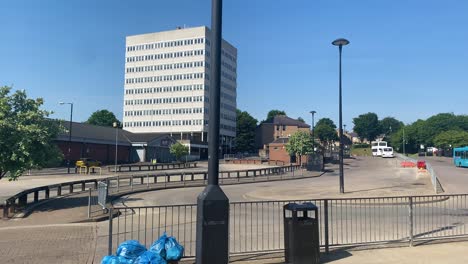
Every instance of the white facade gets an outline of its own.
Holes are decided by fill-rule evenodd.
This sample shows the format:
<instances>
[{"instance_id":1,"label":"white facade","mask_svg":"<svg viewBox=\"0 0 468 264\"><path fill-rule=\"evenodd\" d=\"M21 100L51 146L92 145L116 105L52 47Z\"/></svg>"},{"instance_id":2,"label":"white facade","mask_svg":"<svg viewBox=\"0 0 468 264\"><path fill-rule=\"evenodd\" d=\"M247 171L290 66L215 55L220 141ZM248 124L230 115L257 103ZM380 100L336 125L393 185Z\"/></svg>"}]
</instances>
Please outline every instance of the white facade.
<instances>
[{"instance_id":1,"label":"white facade","mask_svg":"<svg viewBox=\"0 0 468 264\"><path fill-rule=\"evenodd\" d=\"M126 37L125 86L123 120L124 129L136 133L169 133L179 139L193 139L195 133L197 141L205 142L208 130L209 94L211 75L211 51L210 30L205 26L193 28L179 29L169 31L131 36ZM222 47L221 106L220 134L224 141L230 141L236 136L236 109L237 49L223 40Z\"/></svg>"}]
</instances>

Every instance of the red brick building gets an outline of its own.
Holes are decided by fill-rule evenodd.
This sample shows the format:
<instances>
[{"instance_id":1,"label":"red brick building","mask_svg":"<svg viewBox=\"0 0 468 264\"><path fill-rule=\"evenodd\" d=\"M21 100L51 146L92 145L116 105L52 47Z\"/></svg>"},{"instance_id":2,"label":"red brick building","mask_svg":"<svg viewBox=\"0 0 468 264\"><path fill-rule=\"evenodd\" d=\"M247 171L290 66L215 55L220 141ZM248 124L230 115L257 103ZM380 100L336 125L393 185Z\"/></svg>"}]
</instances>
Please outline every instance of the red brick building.
<instances>
[{"instance_id":1,"label":"red brick building","mask_svg":"<svg viewBox=\"0 0 468 264\"><path fill-rule=\"evenodd\" d=\"M132 133L121 129L117 129L110 127L97 126L84 123L72 122L71 143L69 140L70 122L63 122L62 125L66 131L58 135L55 141L57 145L61 150L66 160L70 159L73 163L81 158L89 158L98 160L105 164L111 164L115 163L115 158L116 144L117 142L117 159L118 163L123 163L146 162L156 158L160 162L169 162L175 159L169 152L170 145L177 141L167 134L147 133ZM70 147L70 156L68 150Z\"/></svg>"},{"instance_id":2,"label":"red brick building","mask_svg":"<svg viewBox=\"0 0 468 264\"><path fill-rule=\"evenodd\" d=\"M272 160L282 161L286 163L296 162L296 157L291 157L285 148L290 136L298 131L303 131L310 132L310 126L300 121L288 117L284 115L275 116L271 121L261 123L256 129L256 145L261 156L265 156ZM303 161L305 161L306 157L303 157Z\"/></svg>"}]
</instances>

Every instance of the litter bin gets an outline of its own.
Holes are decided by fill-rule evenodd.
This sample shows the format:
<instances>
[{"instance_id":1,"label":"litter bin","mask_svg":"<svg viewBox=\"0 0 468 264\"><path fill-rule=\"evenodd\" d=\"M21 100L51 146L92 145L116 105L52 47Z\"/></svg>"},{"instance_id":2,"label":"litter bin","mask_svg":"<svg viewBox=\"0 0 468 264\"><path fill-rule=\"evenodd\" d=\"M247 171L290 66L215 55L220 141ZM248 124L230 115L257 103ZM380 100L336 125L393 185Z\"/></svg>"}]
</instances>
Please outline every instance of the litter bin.
<instances>
[{"instance_id":1,"label":"litter bin","mask_svg":"<svg viewBox=\"0 0 468 264\"><path fill-rule=\"evenodd\" d=\"M287 204L283 207L284 217L284 234L285 256L285 262L288 263L301 264L305 263L310 264L319 263L319 256L320 252L319 245L318 208L311 202L302 204L292 203Z\"/></svg>"}]
</instances>

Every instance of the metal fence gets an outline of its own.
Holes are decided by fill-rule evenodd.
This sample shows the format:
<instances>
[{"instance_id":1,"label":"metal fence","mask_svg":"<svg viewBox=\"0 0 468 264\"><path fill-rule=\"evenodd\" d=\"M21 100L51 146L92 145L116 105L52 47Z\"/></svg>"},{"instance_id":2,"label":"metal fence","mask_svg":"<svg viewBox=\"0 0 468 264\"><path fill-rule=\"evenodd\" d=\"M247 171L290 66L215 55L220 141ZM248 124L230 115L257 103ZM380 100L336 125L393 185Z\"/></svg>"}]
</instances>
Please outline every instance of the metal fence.
<instances>
[{"instance_id":1,"label":"metal fence","mask_svg":"<svg viewBox=\"0 0 468 264\"><path fill-rule=\"evenodd\" d=\"M411 245L415 242L430 239L459 237L468 235L468 214L467 195L434 195L428 196L366 198L340 199L324 199L301 201L277 201L235 202L230 204L230 255L260 252L270 252L284 250L283 205L292 202L314 202L319 209L319 221L320 245L327 251L332 247L403 242ZM176 237L185 248L185 257L195 257L196 204L188 205L155 206L147 207L115 207L110 210L110 215L119 214L114 218L110 217L109 226L109 253L114 252L119 243L128 239L136 239L147 246L151 245L157 238L165 232L169 235Z\"/></svg>"},{"instance_id":2,"label":"metal fence","mask_svg":"<svg viewBox=\"0 0 468 264\"><path fill-rule=\"evenodd\" d=\"M431 182L433 186L434 190L436 194L445 192L444 191L443 188L438 178L437 173L436 173L431 165L432 164L430 164L426 162L426 168L427 170L430 174L431 178ZM416 164L417 162L417 160L413 158L397 153L396 152L396 157L402 160L412 162Z\"/></svg>"},{"instance_id":3,"label":"metal fence","mask_svg":"<svg viewBox=\"0 0 468 264\"><path fill-rule=\"evenodd\" d=\"M88 188L88 218L91 218L97 215L101 215L107 211L108 205L107 206L108 198L108 185L105 181L100 181L99 183L98 181L97 189Z\"/></svg>"}]
</instances>

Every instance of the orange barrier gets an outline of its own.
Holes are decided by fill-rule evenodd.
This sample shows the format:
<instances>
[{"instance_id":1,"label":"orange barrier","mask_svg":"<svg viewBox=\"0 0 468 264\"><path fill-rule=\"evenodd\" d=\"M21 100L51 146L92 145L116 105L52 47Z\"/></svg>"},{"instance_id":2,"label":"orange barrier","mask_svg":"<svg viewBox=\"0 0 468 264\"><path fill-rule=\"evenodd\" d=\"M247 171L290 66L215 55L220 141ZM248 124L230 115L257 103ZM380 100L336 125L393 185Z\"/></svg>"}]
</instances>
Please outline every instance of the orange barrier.
<instances>
[{"instance_id":1,"label":"orange barrier","mask_svg":"<svg viewBox=\"0 0 468 264\"><path fill-rule=\"evenodd\" d=\"M407 167L411 167L411 168L416 166L417 165L413 162L408 161L404 161L402 162L401 163L401 167L405 168Z\"/></svg>"}]
</instances>

